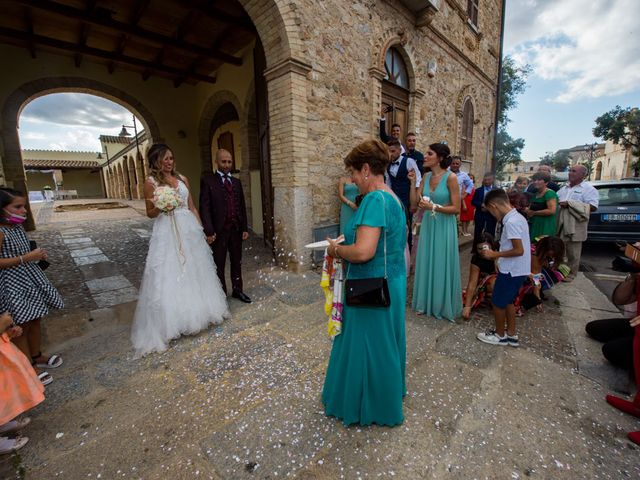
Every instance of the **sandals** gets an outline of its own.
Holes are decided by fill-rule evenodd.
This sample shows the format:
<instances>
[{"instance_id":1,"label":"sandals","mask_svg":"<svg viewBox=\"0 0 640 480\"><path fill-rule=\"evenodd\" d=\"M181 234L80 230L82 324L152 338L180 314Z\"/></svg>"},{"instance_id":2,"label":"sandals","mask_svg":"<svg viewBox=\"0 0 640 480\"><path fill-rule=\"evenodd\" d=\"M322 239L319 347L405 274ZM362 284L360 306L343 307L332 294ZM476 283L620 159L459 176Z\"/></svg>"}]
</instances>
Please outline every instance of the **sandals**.
<instances>
[{"instance_id":1,"label":"sandals","mask_svg":"<svg viewBox=\"0 0 640 480\"><path fill-rule=\"evenodd\" d=\"M14 452L20 449L26 445L29 440L29 437L17 437L12 439L5 437L0 437L0 455L5 454L9 454Z\"/></svg>"},{"instance_id":2,"label":"sandals","mask_svg":"<svg viewBox=\"0 0 640 480\"><path fill-rule=\"evenodd\" d=\"M28 417L24 417L21 419L15 419L8 422L3 425L0 425L0 435L7 433L14 432L21 429L26 427L32 420Z\"/></svg>"},{"instance_id":3,"label":"sandals","mask_svg":"<svg viewBox=\"0 0 640 480\"><path fill-rule=\"evenodd\" d=\"M43 386L44 386L48 385L53 382L53 377L47 372L44 371L38 374L38 379L42 382Z\"/></svg>"},{"instance_id":4,"label":"sandals","mask_svg":"<svg viewBox=\"0 0 640 480\"><path fill-rule=\"evenodd\" d=\"M37 368L56 368L60 367L63 363L61 356L56 354L52 354L49 358L46 363L34 363ZM32 360L35 362L37 361L37 359L43 357L40 352L37 356L32 356Z\"/></svg>"}]
</instances>

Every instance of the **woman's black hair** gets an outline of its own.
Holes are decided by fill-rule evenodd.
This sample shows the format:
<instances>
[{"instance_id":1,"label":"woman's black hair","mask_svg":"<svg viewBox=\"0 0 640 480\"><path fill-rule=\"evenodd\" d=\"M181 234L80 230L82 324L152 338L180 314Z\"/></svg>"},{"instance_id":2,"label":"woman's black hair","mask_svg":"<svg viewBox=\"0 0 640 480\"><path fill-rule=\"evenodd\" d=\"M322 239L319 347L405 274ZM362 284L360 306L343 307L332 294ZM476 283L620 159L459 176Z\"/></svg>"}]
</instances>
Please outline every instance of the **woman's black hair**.
<instances>
[{"instance_id":1,"label":"woman's black hair","mask_svg":"<svg viewBox=\"0 0 640 480\"><path fill-rule=\"evenodd\" d=\"M16 197L25 197L24 193L20 191L6 187L2 187L0 190L0 218L5 218L6 216L4 209L13 202Z\"/></svg>"},{"instance_id":2,"label":"woman's black hair","mask_svg":"<svg viewBox=\"0 0 640 480\"><path fill-rule=\"evenodd\" d=\"M563 261L565 253L565 244L559 237L551 236L547 236L540 239L536 244L535 255L543 259L552 258L557 266ZM550 252L554 252L552 256Z\"/></svg>"},{"instance_id":3,"label":"woman's black hair","mask_svg":"<svg viewBox=\"0 0 640 480\"><path fill-rule=\"evenodd\" d=\"M440 160L439 164L441 168L446 169L451 165L453 159L450 153L450 149L447 144L443 143L434 143L429 145L429 149L436 153Z\"/></svg>"}]
</instances>

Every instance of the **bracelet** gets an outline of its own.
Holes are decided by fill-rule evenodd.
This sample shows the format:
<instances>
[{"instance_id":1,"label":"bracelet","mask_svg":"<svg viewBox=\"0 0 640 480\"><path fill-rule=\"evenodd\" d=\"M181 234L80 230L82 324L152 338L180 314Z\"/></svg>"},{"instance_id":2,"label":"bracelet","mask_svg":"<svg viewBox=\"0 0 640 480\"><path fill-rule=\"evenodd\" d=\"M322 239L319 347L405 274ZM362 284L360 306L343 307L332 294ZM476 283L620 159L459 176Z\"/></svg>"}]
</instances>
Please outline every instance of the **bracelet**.
<instances>
[{"instance_id":1,"label":"bracelet","mask_svg":"<svg viewBox=\"0 0 640 480\"><path fill-rule=\"evenodd\" d=\"M24 264L24 261L23 256L19 256L20 261L20 265Z\"/></svg>"},{"instance_id":2,"label":"bracelet","mask_svg":"<svg viewBox=\"0 0 640 480\"><path fill-rule=\"evenodd\" d=\"M336 258L341 258L339 254L338 249L339 245L335 245L334 249L334 253L333 257Z\"/></svg>"}]
</instances>

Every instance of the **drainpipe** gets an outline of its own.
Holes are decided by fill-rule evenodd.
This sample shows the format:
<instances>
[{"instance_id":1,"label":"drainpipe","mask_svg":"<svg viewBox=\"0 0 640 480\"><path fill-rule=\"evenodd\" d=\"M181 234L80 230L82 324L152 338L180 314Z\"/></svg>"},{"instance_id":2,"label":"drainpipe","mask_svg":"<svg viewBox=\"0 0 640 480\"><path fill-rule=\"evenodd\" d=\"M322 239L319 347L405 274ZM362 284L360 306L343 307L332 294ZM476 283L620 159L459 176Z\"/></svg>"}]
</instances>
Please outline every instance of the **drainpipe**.
<instances>
[{"instance_id":1,"label":"drainpipe","mask_svg":"<svg viewBox=\"0 0 640 480\"><path fill-rule=\"evenodd\" d=\"M496 103L494 125L494 133L491 163L491 170L495 172L496 164L495 156L496 152L498 128L499 108L501 88L502 74L504 39L505 20L506 0L502 0L501 15L501 22L500 45L499 55L498 74L498 79L496 89Z\"/></svg>"}]
</instances>

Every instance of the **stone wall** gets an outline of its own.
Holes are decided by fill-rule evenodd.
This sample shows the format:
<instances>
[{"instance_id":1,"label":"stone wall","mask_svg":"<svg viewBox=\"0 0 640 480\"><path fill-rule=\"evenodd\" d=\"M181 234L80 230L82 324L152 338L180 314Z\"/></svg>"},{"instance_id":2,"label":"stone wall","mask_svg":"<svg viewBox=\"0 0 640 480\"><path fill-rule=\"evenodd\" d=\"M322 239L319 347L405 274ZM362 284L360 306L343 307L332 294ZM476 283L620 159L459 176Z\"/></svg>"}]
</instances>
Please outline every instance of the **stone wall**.
<instances>
[{"instance_id":1,"label":"stone wall","mask_svg":"<svg viewBox=\"0 0 640 480\"><path fill-rule=\"evenodd\" d=\"M500 1L482 2L479 18L478 32L466 23L466 1L443 0L430 26L416 28L414 16L398 2L362 0L350 2L331 0L321 2L299 0L296 11L303 47L311 70L307 76L307 143L309 186L312 199L314 224L333 223L338 219L337 179L343 172L342 159L357 142L376 135L385 52L391 46L397 46L405 57L411 80L411 101L408 127L419 135L418 149L425 150L429 143L446 140L454 152L459 151L462 105L467 96L473 102L475 117L471 171L478 176L490 168L500 30ZM289 172L275 170L273 183L290 182ZM432 79L426 74L429 62L437 63L437 70Z\"/></svg>"}]
</instances>

